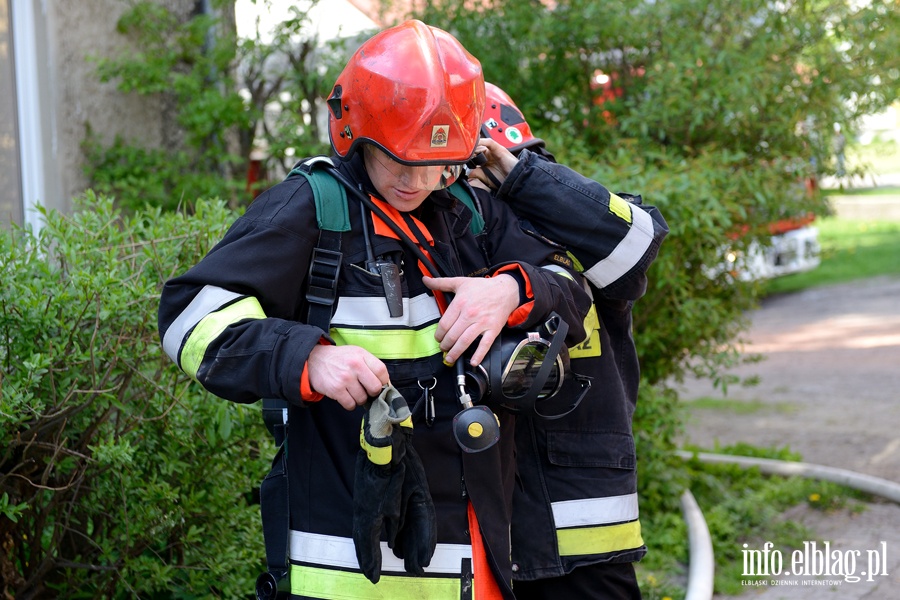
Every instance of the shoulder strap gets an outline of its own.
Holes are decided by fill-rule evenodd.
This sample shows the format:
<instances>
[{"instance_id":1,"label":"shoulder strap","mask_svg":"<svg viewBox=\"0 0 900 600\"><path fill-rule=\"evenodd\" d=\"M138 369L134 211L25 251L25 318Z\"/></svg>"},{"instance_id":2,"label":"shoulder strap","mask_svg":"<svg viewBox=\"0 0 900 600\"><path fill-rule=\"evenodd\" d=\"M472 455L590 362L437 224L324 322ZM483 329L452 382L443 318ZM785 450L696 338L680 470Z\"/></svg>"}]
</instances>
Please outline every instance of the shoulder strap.
<instances>
[{"instance_id":1,"label":"shoulder strap","mask_svg":"<svg viewBox=\"0 0 900 600\"><path fill-rule=\"evenodd\" d=\"M297 164L288 175L286 180L298 175L305 177L309 182L314 195L318 225L320 230L344 232L350 230L349 212L346 191L342 185L330 175L326 166L334 167L333 163L330 158L323 156L318 156Z\"/></svg>"},{"instance_id":2,"label":"shoulder strap","mask_svg":"<svg viewBox=\"0 0 900 600\"><path fill-rule=\"evenodd\" d=\"M307 323L317 326L327 333L330 329L332 310L337 295L336 291L342 256L341 249L341 233L350 230L349 209L345 187L330 174L329 168L335 168L332 160L325 156L318 156L297 163L287 176L286 180L300 175L307 179L313 193L319 230L319 238L311 260L306 295L309 307Z\"/></svg>"},{"instance_id":3,"label":"shoulder strap","mask_svg":"<svg viewBox=\"0 0 900 600\"><path fill-rule=\"evenodd\" d=\"M480 234L484 229L485 224L478 201L474 194L474 192L468 184L464 184L458 180L447 188L449 193L469 208L473 216L470 225L470 229L474 235Z\"/></svg>"}]
</instances>

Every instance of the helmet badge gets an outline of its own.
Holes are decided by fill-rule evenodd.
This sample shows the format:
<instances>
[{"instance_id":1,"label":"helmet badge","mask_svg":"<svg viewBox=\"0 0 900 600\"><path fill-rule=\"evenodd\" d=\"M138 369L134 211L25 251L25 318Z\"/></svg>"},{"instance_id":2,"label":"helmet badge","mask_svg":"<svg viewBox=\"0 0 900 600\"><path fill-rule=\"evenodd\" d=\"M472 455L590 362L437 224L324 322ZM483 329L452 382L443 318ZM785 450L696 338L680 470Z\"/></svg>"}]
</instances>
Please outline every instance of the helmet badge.
<instances>
[{"instance_id":1,"label":"helmet badge","mask_svg":"<svg viewBox=\"0 0 900 600\"><path fill-rule=\"evenodd\" d=\"M448 133L449 125L434 125L432 129L431 141L430 145L432 148L441 147L447 147L448 143Z\"/></svg>"},{"instance_id":2,"label":"helmet badge","mask_svg":"<svg viewBox=\"0 0 900 600\"><path fill-rule=\"evenodd\" d=\"M505 135L508 140L514 144L520 144L523 140L523 136L519 129L514 126L508 126L505 130Z\"/></svg>"}]
</instances>

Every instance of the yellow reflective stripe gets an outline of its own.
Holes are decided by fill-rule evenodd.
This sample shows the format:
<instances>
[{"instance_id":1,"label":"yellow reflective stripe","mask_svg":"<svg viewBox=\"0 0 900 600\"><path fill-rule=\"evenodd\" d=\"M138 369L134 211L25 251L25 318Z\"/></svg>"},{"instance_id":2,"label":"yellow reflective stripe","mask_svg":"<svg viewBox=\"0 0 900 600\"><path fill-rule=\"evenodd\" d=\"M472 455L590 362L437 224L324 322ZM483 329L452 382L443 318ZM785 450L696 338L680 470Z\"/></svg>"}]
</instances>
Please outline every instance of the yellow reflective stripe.
<instances>
[{"instance_id":1,"label":"yellow reflective stripe","mask_svg":"<svg viewBox=\"0 0 900 600\"><path fill-rule=\"evenodd\" d=\"M333 327L330 332L332 338L337 345L355 345L364 348L380 359L413 359L429 357L441 353L439 344L435 338L437 322L422 329L416 330L379 330Z\"/></svg>"},{"instance_id":2,"label":"yellow reflective stripe","mask_svg":"<svg viewBox=\"0 0 900 600\"><path fill-rule=\"evenodd\" d=\"M596 306L592 304L584 320L584 328L588 333L586 339L576 346L569 349L569 355L571 359L581 358L596 357L601 355L600 332L600 322L596 310Z\"/></svg>"},{"instance_id":3,"label":"yellow reflective stripe","mask_svg":"<svg viewBox=\"0 0 900 600\"><path fill-rule=\"evenodd\" d=\"M581 273L584 271L584 268L580 261L570 251L566 251L566 255L573 261L573 265L576 272Z\"/></svg>"},{"instance_id":4,"label":"yellow reflective stripe","mask_svg":"<svg viewBox=\"0 0 900 600\"><path fill-rule=\"evenodd\" d=\"M261 319L266 317L256 298L248 296L218 311L209 314L198 322L188 338L182 351L180 364L183 371L195 379L203 358L208 347L229 325L245 319Z\"/></svg>"},{"instance_id":5,"label":"yellow reflective stripe","mask_svg":"<svg viewBox=\"0 0 900 600\"><path fill-rule=\"evenodd\" d=\"M571 556L597 554L640 548L644 543L641 534L640 520L616 525L565 529L557 529L557 537L560 556Z\"/></svg>"},{"instance_id":6,"label":"yellow reflective stripe","mask_svg":"<svg viewBox=\"0 0 900 600\"><path fill-rule=\"evenodd\" d=\"M382 574L378 583L373 585L362 573L341 571L301 565L291 564L290 569L291 594L313 598L325 598L337 600L458 600L461 596L461 580L459 575L444 577L411 577Z\"/></svg>"},{"instance_id":7,"label":"yellow reflective stripe","mask_svg":"<svg viewBox=\"0 0 900 600\"><path fill-rule=\"evenodd\" d=\"M370 462L382 466L387 465L391 462L392 454L392 445L390 444L382 447L370 445L365 439L364 432L362 429L360 432L360 446L366 453Z\"/></svg>"},{"instance_id":8,"label":"yellow reflective stripe","mask_svg":"<svg viewBox=\"0 0 900 600\"><path fill-rule=\"evenodd\" d=\"M632 221L632 207L627 201L613 193L610 193L609 208L610 212L618 216L630 224Z\"/></svg>"},{"instance_id":9,"label":"yellow reflective stripe","mask_svg":"<svg viewBox=\"0 0 900 600\"><path fill-rule=\"evenodd\" d=\"M179 351L187 335L201 319L225 305L238 299L241 295L215 286L205 285L189 304L172 323L168 328L163 339L163 348L167 355L177 364Z\"/></svg>"}]
</instances>

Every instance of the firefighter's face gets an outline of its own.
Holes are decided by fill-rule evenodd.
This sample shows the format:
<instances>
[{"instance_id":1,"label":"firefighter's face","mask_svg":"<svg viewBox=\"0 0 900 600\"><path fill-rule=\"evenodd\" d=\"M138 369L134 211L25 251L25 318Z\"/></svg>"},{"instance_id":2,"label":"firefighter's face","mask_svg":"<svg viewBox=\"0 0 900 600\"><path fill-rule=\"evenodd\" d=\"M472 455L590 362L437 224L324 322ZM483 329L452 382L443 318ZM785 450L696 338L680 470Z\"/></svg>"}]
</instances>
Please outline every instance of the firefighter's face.
<instances>
[{"instance_id":1,"label":"firefighter's face","mask_svg":"<svg viewBox=\"0 0 900 600\"><path fill-rule=\"evenodd\" d=\"M366 170L375 188L391 206L402 212L411 211L419 207L433 190L446 186L441 183L446 180L447 167L441 165L433 166L409 166L396 162L387 154L374 146L366 144L364 154Z\"/></svg>"}]
</instances>

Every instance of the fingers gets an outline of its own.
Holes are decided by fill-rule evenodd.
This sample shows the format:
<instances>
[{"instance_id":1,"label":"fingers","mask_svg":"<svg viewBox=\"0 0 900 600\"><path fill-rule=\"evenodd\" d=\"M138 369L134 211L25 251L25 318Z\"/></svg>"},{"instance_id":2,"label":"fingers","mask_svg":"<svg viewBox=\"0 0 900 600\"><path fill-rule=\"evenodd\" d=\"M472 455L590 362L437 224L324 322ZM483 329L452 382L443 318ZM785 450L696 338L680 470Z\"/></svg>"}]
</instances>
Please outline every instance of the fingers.
<instances>
[{"instance_id":1,"label":"fingers","mask_svg":"<svg viewBox=\"0 0 900 600\"><path fill-rule=\"evenodd\" d=\"M482 332L480 328L475 324L466 325L463 321L457 320L440 342L441 350L445 352L444 361L449 364L453 364L459 359Z\"/></svg>"},{"instance_id":2,"label":"fingers","mask_svg":"<svg viewBox=\"0 0 900 600\"><path fill-rule=\"evenodd\" d=\"M453 293L453 298L439 322L435 332L435 338L440 344L440 349L445 352L444 361L449 364L456 362L478 338L482 336L471 359L474 365L480 363L489 349L491 344L505 324L509 316L518 304L518 284L507 274L492 278L459 277L443 278L424 278L423 280L430 289Z\"/></svg>"},{"instance_id":3,"label":"fingers","mask_svg":"<svg viewBox=\"0 0 900 600\"><path fill-rule=\"evenodd\" d=\"M494 341L498 337L498 332L485 332L480 340L476 349L472 354L469 360L473 366L478 366L483 360L489 351Z\"/></svg>"},{"instance_id":4,"label":"fingers","mask_svg":"<svg viewBox=\"0 0 900 600\"><path fill-rule=\"evenodd\" d=\"M468 280L468 278L460 277L445 277L435 278L427 276L423 276L422 281L429 289L438 291L455 293L460 286Z\"/></svg>"},{"instance_id":5,"label":"fingers","mask_svg":"<svg viewBox=\"0 0 900 600\"><path fill-rule=\"evenodd\" d=\"M367 351L357 346L341 346L319 345L312 350L307 361L307 367L310 386L313 390L335 400L345 409L350 410L367 403L370 397L377 396L389 381L389 374L383 362Z\"/></svg>"}]
</instances>

